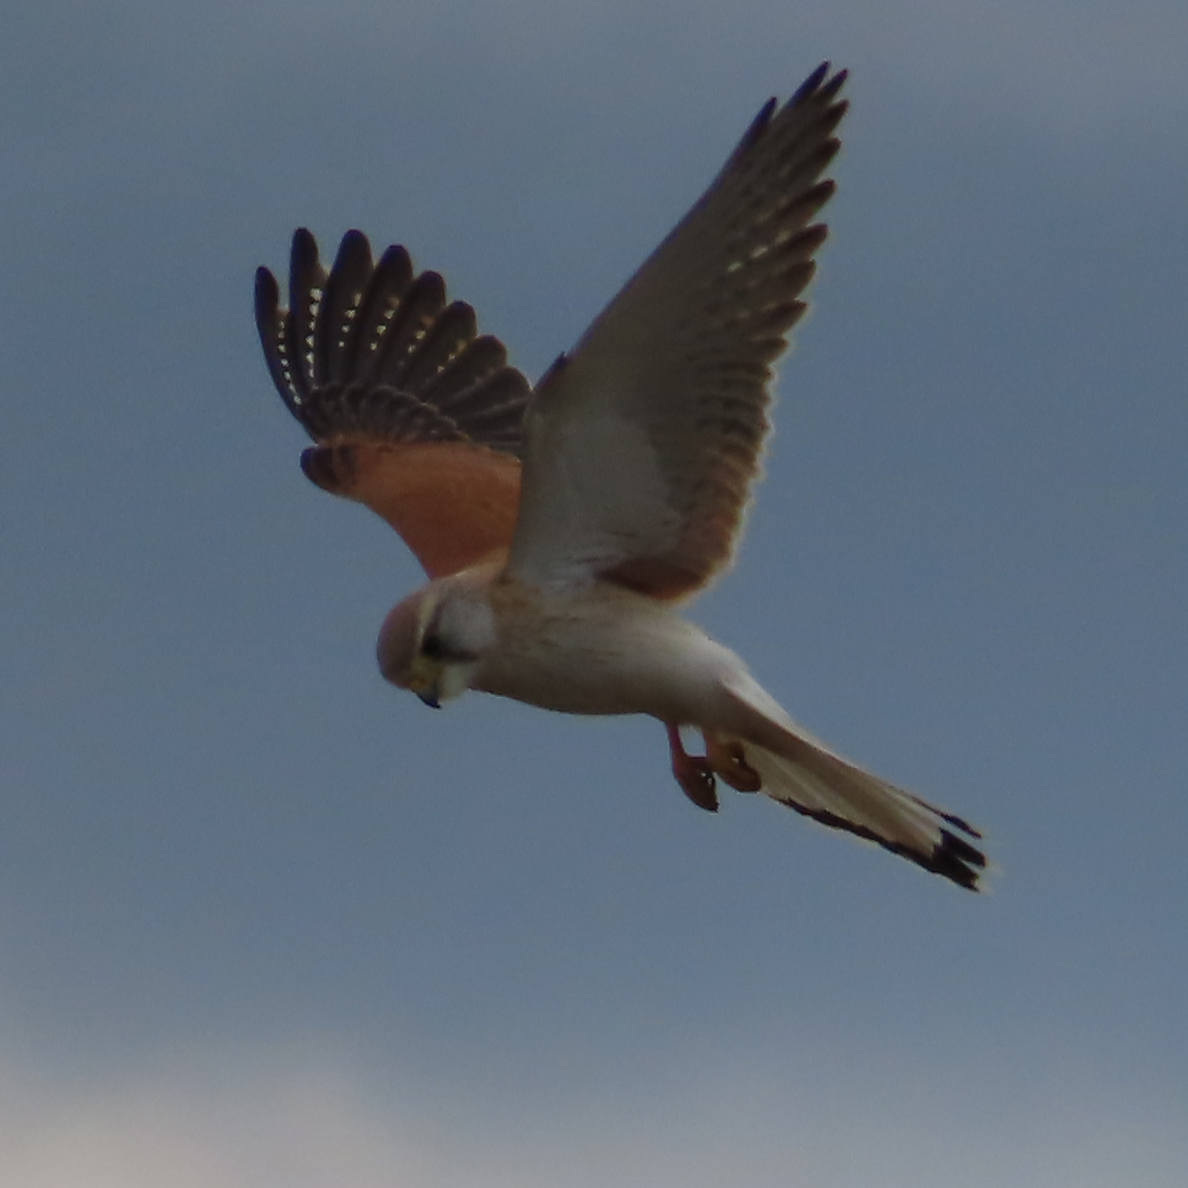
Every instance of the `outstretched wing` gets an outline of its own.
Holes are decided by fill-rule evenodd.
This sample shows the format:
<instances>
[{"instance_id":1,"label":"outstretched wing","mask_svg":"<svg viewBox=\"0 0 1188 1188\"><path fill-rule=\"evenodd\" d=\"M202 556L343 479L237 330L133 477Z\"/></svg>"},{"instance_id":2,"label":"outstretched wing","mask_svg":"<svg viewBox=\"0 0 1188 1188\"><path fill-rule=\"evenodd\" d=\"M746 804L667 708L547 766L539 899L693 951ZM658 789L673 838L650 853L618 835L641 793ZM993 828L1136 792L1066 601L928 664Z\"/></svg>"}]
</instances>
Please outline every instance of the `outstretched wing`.
<instances>
[{"instance_id":1,"label":"outstretched wing","mask_svg":"<svg viewBox=\"0 0 1188 1188\"><path fill-rule=\"evenodd\" d=\"M665 600L687 596L703 587L730 559L766 434L771 365L786 347L788 332L807 307L799 297L814 273L813 255L826 237L826 227L811 222L835 188L820 177L840 146L833 133L847 106L836 98L846 76L822 65L778 111L774 99L763 108L712 185L586 332L571 355L561 357L541 382L528 417L523 498L509 568L523 580L539 584L604 578Z\"/></svg>"},{"instance_id":2,"label":"outstretched wing","mask_svg":"<svg viewBox=\"0 0 1188 1188\"><path fill-rule=\"evenodd\" d=\"M498 338L478 335L474 310L464 302L447 303L445 284L437 272L416 274L404 247L390 247L374 266L367 238L357 230L346 233L329 274L323 269L313 235L301 228L293 238L288 309L280 308L278 282L267 268L257 270L255 299L257 323L270 373L286 405L316 443L300 457L305 475L324 489L365 503L398 531L432 577L453 573L511 544L519 500L523 414L532 393L522 373L506 364L506 350Z\"/></svg>"}]
</instances>

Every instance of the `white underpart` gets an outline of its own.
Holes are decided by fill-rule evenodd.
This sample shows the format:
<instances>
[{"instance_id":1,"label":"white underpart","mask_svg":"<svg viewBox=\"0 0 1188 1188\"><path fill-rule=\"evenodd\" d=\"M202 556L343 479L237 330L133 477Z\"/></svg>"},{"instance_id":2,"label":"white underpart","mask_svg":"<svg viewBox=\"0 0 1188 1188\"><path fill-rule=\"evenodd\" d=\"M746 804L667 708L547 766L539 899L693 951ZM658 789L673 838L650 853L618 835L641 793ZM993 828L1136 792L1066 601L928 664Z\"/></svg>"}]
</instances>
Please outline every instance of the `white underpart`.
<instances>
[{"instance_id":1,"label":"white underpart","mask_svg":"<svg viewBox=\"0 0 1188 1188\"><path fill-rule=\"evenodd\" d=\"M545 708L570 713L604 715L645 713L664 721L717 728L727 708L724 692L730 680L750 680L744 664L733 652L709 638L705 633L657 601L600 583L541 591L512 614L498 615L498 643L475 672L474 687Z\"/></svg>"},{"instance_id":2,"label":"white underpart","mask_svg":"<svg viewBox=\"0 0 1188 1188\"><path fill-rule=\"evenodd\" d=\"M926 857L941 843L948 824L943 815L909 793L852 764L798 725L749 673L742 660L664 604L600 583L538 592L512 616L501 616L498 643L474 672L473 687L557 711L601 715L643 713L676 725L691 725L743 744L747 763L760 775L765 795L814 815L831 817L886 844Z\"/></svg>"}]
</instances>

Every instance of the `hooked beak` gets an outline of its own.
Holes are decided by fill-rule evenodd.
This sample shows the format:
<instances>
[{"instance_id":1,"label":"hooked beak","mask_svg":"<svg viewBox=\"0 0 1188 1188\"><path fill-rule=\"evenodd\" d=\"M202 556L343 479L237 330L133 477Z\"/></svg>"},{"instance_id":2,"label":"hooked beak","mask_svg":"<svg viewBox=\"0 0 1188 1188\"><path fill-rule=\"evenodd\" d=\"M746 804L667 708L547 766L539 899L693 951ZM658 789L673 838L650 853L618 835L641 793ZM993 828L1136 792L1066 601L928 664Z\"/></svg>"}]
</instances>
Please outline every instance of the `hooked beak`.
<instances>
[{"instance_id":1,"label":"hooked beak","mask_svg":"<svg viewBox=\"0 0 1188 1188\"><path fill-rule=\"evenodd\" d=\"M441 665L422 655L417 657L412 664L408 688L426 705L436 709L441 709L440 687L443 674Z\"/></svg>"}]
</instances>

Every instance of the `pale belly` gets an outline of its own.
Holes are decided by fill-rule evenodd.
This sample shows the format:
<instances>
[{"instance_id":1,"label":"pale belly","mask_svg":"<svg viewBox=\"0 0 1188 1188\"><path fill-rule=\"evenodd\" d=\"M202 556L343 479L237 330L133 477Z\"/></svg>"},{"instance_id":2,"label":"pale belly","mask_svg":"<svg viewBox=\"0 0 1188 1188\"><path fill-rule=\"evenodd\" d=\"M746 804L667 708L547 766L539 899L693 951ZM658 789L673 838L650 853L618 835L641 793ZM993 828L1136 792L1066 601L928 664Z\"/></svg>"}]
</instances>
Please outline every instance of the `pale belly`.
<instances>
[{"instance_id":1,"label":"pale belly","mask_svg":"<svg viewBox=\"0 0 1188 1188\"><path fill-rule=\"evenodd\" d=\"M574 599L533 606L531 618L520 609L500 632L499 645L488 655L472 681L471 687L555 711L591 715L647 714L669 722L710 724L717 715L723 675L744 669L742 663L734 654L664 606L634 595Z\"/></svg>"}]
</instances>

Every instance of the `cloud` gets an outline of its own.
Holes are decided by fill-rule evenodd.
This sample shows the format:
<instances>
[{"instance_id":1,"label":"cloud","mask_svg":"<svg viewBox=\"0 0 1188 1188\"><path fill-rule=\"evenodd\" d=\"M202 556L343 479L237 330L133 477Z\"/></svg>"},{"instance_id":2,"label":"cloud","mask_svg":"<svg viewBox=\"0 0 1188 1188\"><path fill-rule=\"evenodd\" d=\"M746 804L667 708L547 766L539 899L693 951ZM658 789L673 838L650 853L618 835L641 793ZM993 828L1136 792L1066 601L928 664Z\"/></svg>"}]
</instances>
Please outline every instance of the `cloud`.
<instances>
[{"instance_id":1,"label":"cloud","mask_svg":"<svg viewBox=\"0 0 1188 1188\"><path fill-rule=\"evenodd\" d=\"M279 1066L275 1060L265 1072L251 1072L239 1061L216 1072L209 1059L182 1058L131 1074L89 1078L81 1084L5 1067L0 1092L6 1120L0 1128L0 1181L28 1188L240 1188L302 1188L326 1185L377 1186L435 1184L434 1143L419 1118L416 1137L365 1097L359 1084L319 1068Z\"/></svg>"},{"instance_id":2,"label":"cloud","mask_svg":"<svg viewBox=\"0 0 1188 1188\"><path fill-rule=\"evenodd\" d=\"M676 1188L812 1186L816 1188L1060 1188L1113 1188L1120 1183L1178 1186L1188 1152L1182 1121L1184 1100L1151 1085L1095 1095L1074 1078L981 1079L964 1092L950 1078L873 1063L856 1053L840 1054L832 1069L810 1063L783 1073L710 1061L655 1077L630 1095L602 1092L559 1100L506 1098L477 1085L378 1085L326 1053L192 1053L112 1076L75 1079L0 1063L0 1181L32 1188L338 1188L595 1188L608 1184Z\"/></svg>"}]
</instances>

